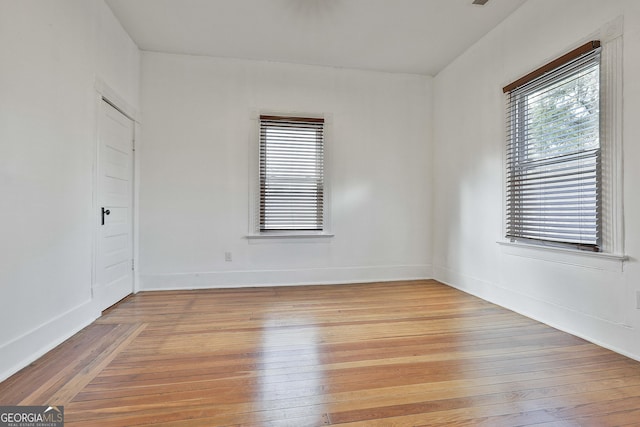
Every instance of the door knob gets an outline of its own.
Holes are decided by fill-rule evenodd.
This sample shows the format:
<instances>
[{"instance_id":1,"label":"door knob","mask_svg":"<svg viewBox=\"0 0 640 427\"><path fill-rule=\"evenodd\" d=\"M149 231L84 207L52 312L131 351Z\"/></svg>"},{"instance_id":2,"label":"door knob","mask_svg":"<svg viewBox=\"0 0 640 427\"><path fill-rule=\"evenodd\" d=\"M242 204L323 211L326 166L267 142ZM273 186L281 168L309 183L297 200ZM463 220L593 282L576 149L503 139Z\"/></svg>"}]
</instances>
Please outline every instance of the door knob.
<instances>
[{"instance_id":1,"label":"door knob","mask_svg":"<svg viewBox=\"0 0 640 427\"><path fill-rule=\"evenodd\" d=\"M101 224L104 225L105 223L105 215L110 215L110 210L103 207L102 208L102 219Z\"/></svg>"}]
</instances>

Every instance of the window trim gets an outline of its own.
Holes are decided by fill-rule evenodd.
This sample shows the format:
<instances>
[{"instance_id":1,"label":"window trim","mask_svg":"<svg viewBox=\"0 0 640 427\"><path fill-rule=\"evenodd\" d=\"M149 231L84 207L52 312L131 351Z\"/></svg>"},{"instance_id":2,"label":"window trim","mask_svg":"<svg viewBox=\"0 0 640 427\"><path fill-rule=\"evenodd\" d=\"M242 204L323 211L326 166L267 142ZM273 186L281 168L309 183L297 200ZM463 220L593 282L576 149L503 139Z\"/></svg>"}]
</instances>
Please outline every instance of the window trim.
<instances>
[{"instance_id":1,"label":"window trim","mask_svg":"<svg viewBox=\"0 0 640 427\"><path fill-rule=\"evenodd\" d=\"M500 247L503 254L507 255L539 260L561 264L577 266L597 270L619 272L623 271L624 264L629 258L625 255L614 254L602 252L594 252L562 247L548 246L521 242L499 241L497 243Z\"/></svg>"},{"instance_id":2,"label":"window trim","mask_svg":"<svg viewBox=\"0 0 640 427\"><path fill-rule=\"evenodd\" d=\"M500 245L503 253L541 260L549 260L549 256L559 253L568 254L576 259L583 259L587 265L607 260L621 266L629 259L625 253L624 234L623 171L623 95L622 91L623 79L623 46L624 20L622 16L618 16L582 40L590 40L599 39L601 43L601 67L600 71L601 99L601 113L606 119L601 121L602 172L607 174L602 187L605 199L602 204L602 244L600 252L593 252L567 247L559 247L524 241L512 241L506 237L507 223L507 168L503 169L502 237L495 242ZM503 144L503 164L506 165L506 144ZM506 142L506 134L502 140Z\"/></svg>"},{"instance_id":3,"label":"window trim","mask_svg":"<svg viewBox=\"0 0 640 427\"><path fill-rule=\"evenodd\" d=\"M332 114L325 112L286 111L267 109L255 109L250 112L251 128L249 135L249 210L248 231L244 238L251 240L264 240L276 242L280 240L285 241L292 239L297 242L312 242L333 237L331 221L331 179L330 168L331 162ZM281 118L293 118L320 119L324 120L324 141L323 145L324 159L323 191L324 195L323 210L323 231L307 230L260 231L260 166L259 162L260 144L260 133L261 117L270 116Z\"/></svg>"}]
</instances>

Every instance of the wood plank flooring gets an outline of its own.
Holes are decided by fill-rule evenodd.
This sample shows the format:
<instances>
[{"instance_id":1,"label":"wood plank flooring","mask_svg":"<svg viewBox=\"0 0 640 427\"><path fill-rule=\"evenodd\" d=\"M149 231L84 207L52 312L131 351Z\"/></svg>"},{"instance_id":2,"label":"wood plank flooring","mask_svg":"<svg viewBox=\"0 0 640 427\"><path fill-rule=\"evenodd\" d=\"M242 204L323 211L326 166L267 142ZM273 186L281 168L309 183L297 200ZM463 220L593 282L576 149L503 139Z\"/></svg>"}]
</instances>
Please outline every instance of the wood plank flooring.
<instances>
[{"instance_id":1,"label":"wood plank flooring","mask_svg":"<svg viewBox=\"0 0 640 427\"><path fill-rule=\"evenodd\" d=\"M433 281L414 281L370 284L158 292L150 292L128 297L92 324L37 361L0 384L0 404L64 405L66 426L321 426L325 425L381 427L428 426L640 426L640 363Z\"/></svg>"}]
</instances>

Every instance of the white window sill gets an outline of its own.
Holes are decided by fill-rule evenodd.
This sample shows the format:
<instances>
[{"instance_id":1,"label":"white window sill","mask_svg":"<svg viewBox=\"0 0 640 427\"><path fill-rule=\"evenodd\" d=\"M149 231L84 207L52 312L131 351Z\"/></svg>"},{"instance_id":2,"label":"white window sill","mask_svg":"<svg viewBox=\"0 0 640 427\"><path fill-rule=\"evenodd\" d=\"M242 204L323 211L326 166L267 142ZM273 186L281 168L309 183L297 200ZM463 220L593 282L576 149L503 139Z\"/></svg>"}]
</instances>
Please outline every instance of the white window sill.
<instances>
[{"instance_id":1,"label":"white window sill","mask_svg":"<svg viewBox=\"0 0 640 427\"><path fill-rule=\"evenodd\" d=\"M530 244L519 242L500 241L496 242L501 246L504 254L553 262L600 270L613 271L622 272L624 263L629 258L625 255L597 252L581 251L581 250Z\"/></svg>"}]
</instances>

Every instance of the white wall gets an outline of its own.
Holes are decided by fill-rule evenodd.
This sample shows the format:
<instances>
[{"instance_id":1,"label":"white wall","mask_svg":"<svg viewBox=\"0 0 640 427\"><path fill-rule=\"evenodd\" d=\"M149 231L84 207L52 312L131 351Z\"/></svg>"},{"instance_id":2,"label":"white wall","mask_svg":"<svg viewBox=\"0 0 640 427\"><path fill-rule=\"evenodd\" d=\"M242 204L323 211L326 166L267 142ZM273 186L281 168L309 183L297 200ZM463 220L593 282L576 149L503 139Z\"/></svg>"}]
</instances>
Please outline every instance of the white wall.
<instances>
[{"instance_id":1,"label":"white wall","mask_svg":"<svg viewBox=\"0 0 640 427\"><path fill-rule=\"evenodd\" d=\"M142 289L190 288L227 286L340 282L429 277L431 253L430 221L431 175L431 77L401 75L284 64L150 53L144 52L142 62L142 85L141 94L145 139L141 157L140 210L140 276ZM330 118L327 171L331 181L330 216L335 237L312 240L248 240L250 144L256 122L251 115L264 110L285 113L323 113ZM233 262L224 262L224 251L232 252Z\"/></svg>"},{"instance_id":2,"label":"white wall","mask_svg":"<svg viewBox=\"0 0 640 427\"><path fill-rule=\"evenodd\" d=\"M93 217L93 169L95 143L97 94L94 88L97 80L107 85L132 107L138 105L139 52L102 0L58 0L54 1L2 0L0 4L0 164L0 193L2 197L0 212L0 352L0 380L33 360L92 321L100 313L92 303L91 288Z\"/></svg>"},{"instance_id":3,"label":"white wall","mask_svg":"<svg viewBox=\"0 0 640 427\"><path fill-rule=\"evenodd\" d=\"M640 290L640 194L635 186L640 179L640 170L633 165L640 164L640 90L640 1L559 0L537 0L528 2L434 78L434 165L433 266L435 278L497 303L636 358L640 360L640 311L636 307L636 292ZM620 15L624 15L624 81L624 188L626 254L631 258L622 266L619 262L502 247L495 242L503 240L503 185L504 177L503 148L505 144L503 86L576 46L587 37Z\"/></svg>"}]
</instances>

